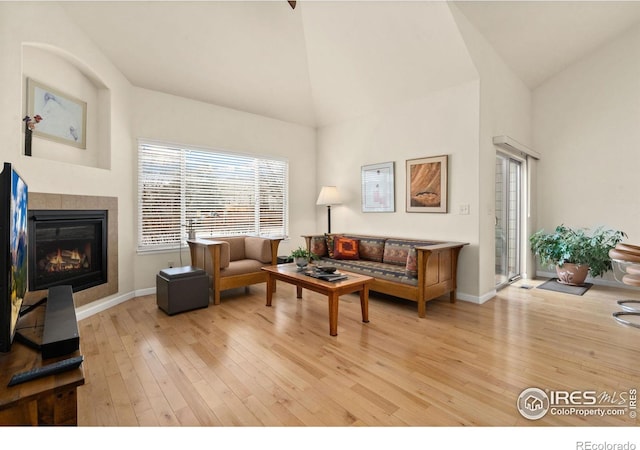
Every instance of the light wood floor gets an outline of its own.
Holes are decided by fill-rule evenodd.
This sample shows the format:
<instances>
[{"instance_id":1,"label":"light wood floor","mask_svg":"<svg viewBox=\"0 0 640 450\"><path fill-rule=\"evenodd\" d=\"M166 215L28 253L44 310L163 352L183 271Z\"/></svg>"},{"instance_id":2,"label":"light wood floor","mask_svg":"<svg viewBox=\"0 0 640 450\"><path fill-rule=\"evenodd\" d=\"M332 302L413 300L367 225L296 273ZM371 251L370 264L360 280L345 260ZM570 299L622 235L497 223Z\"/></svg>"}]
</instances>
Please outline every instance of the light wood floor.
<instances>
[{"instance_id":1,"label":"light wood floor","mask_svg":"<svg viewBox=\"0 0 640 450\"><path fill-rule=\"evenodd\" d=\"M139 297L79 322L86 382L78 391L79 426L430 426L485 425L500 426L599 425L626 426L639 424L627 414L622 417L547 416L534 422L523 418L516 409L517 396L528 386L548 390L591 390L612 394L640 387L640 329L618 324L610 315L619 309L616 300L627 298L640 299L640 292L593 286L583 297L512 286L500 291L497 297L482 305L459 301L452 305L445 299L428 302L426 319L418 319L415 303L371 295L368 325L362 323L358 296L341 297L337 337L329 336L327 299L305 290L303 300L295 300L295 287L279 283L272 308L266 308L264 286L253 286L248 297L242 290L223 297L221 305L168 317L156 307L155 296Z\"/></svg>"}]
</instances>

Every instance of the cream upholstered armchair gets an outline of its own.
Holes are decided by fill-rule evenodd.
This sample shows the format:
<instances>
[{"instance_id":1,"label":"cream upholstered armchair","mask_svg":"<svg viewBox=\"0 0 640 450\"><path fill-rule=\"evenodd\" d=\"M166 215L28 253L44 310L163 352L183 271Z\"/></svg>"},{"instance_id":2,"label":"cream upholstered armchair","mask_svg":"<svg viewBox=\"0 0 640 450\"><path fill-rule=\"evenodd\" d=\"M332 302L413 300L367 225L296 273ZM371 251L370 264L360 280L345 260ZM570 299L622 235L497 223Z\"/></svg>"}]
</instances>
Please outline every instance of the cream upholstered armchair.
<instances>
[{"instance_id":1,"label":"cream upholstered armchair","mask_svg":"<svg viewBox=\"0 0 640 450\"><path fill-rule=\"evenodd\" d=\"M213 301L215 305L220 304L220 291L265 282L268 274L260 269L264 266L277 264L277 251L281 238L271 238L248 236L238 236L236 237L204 238L188 240L192 266L205 270L210 277Z\"/></svg>"}]
</instances>

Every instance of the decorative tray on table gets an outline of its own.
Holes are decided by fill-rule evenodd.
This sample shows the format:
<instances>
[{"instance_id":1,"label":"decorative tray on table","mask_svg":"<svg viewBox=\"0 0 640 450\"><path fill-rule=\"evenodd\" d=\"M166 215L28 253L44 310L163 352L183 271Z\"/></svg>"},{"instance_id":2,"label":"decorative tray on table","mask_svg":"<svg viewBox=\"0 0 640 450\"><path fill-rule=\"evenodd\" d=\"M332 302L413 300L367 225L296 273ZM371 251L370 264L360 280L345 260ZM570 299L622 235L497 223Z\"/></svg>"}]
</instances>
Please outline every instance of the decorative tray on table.
<instances>
[{"instance_id":1,"label":"decorative tray on table","mask_svg":"<svg viewBox=\"0 0 640 450\"><path fill-rule=\"evenodd\" d=\"M306 275L319 279L326 281L336 281L343 280L349 278L345 274L338 272L335 267L329 266L315 266L315 267L308 269L303 272Z\"/></svg>"}]
</instances>

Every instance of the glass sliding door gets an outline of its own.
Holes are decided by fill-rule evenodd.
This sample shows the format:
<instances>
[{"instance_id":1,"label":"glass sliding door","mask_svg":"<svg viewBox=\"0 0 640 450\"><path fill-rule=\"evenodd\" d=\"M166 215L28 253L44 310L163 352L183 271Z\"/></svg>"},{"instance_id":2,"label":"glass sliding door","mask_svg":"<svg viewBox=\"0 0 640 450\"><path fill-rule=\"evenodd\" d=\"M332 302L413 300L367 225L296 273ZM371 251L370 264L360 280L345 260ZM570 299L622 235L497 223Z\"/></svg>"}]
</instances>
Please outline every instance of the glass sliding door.
<instances>
[{"instance_id":1,"label":"glass sliding door","mask_svg":"<svg viewBox=\"0 0 640 450\"><path fill-rule=\"evenodd\" d=\"M522 162L507 155L499 153L496 156L495 203L495 273L496 287L500 287L505 285L521 276L521 248L522 226L521 214L522 192Z\"/></svg>"}]
</instances>

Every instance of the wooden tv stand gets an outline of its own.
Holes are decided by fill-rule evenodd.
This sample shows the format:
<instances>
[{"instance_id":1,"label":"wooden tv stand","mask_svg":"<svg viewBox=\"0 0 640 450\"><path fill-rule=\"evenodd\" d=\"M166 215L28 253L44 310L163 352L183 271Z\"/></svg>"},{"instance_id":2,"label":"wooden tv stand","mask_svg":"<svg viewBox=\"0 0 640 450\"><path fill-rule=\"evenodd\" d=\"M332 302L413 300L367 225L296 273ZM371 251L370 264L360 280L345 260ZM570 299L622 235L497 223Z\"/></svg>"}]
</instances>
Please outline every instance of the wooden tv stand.
<instances>
[{"instance_id":1,"label":"wooden tv stand","mask_svg":"<svg viewBox=\"0 0 640 450\"><path fill-rule=\"evenodd\" d=\"M12 375L43 365L41 353L15 341L8 353L0 353L0 425L77 425L77 387L84 384L84 372L82 366L77 369L8 387ZM41 337L45 306L36 308L18 321L18 329L22 328L23 333L36 340ZM25 305L33 304L48 294L46 290L26 294ZM58 360L80 355L80 351L57 358L45 359L44 364L48 364Z\"/></svg>"}]
</instances>

